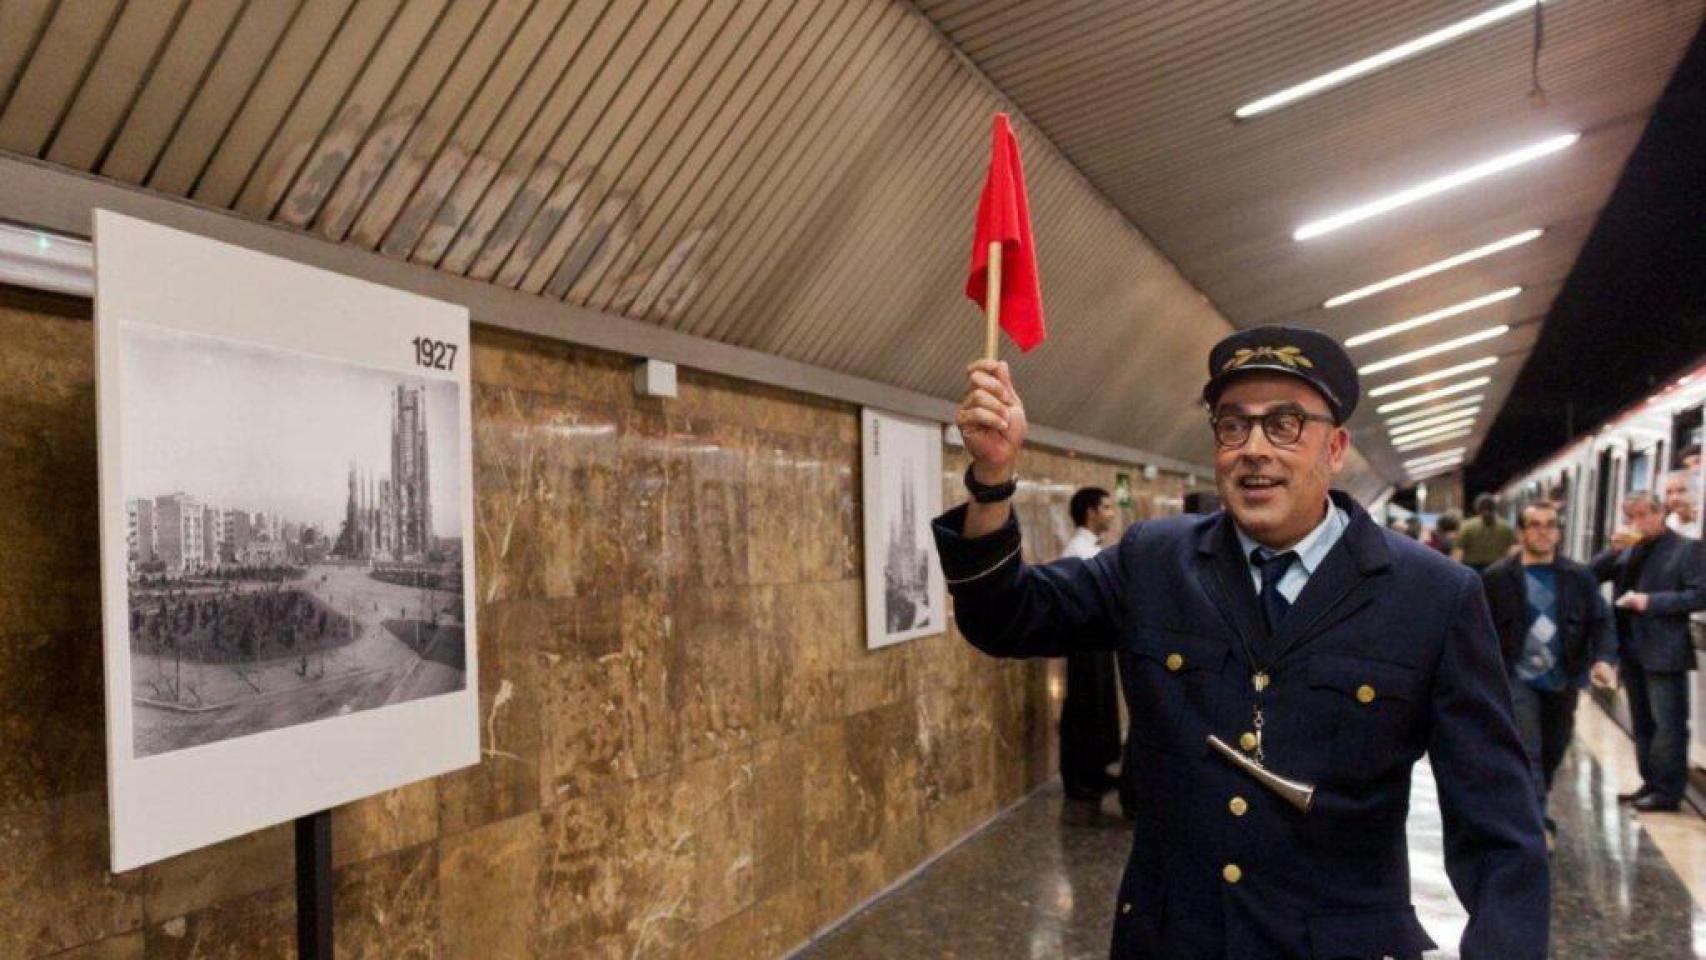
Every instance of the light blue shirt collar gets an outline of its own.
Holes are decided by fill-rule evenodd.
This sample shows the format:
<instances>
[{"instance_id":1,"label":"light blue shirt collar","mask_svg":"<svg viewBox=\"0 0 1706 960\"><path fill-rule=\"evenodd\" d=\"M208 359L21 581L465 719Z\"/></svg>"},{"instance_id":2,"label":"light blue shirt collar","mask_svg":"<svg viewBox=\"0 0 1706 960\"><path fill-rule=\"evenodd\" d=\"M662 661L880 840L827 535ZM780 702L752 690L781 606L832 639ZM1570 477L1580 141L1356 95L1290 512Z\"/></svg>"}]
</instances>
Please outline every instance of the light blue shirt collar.
<instances>
[{"instance_id":1,"label":"light blue shirt collar","mask_svg":"<svg viewBox=\"0 0 1706 960\"><path fill-rule=\"evenodd\" d=\"M1312 575L1342 536L1349 523L1349 517L1345 510L1329 499L1327 514L1320 523L1289 549L1298 555L1298 560L1291 565L1280 581L1279 590L1290 601L1294 601ZM1249 564L1248 559L1252 552L1263 547L1234 524L1234 530L1247 565L1249 566L1255 589L1260 590L1261 577L1259 568Z\"/></svg>"}]
</instances>

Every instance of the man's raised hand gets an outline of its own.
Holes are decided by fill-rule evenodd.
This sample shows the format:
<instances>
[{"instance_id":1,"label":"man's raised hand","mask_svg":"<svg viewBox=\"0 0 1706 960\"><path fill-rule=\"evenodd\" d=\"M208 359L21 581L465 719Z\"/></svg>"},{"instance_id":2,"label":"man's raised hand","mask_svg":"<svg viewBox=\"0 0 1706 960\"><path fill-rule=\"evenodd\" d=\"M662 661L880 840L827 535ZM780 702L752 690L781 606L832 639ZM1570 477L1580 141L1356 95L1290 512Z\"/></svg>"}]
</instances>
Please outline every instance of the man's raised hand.
<instances>
[{"instance_id":1,"label":"man's raised hand","mask_svg":"<svg viewBox=\"0 0 1706 960\"><path fill-rule=\"evenodd\" d=\"M1028 431L1028 423L1023 405L1012 384L1008 366L1004 361L978 360L967 367L968 389L956 414L956 424L974 461L974 473L979 481L986 484L1002 484L1014 474L1018 453Z\"/></svg>"}]
</instances>

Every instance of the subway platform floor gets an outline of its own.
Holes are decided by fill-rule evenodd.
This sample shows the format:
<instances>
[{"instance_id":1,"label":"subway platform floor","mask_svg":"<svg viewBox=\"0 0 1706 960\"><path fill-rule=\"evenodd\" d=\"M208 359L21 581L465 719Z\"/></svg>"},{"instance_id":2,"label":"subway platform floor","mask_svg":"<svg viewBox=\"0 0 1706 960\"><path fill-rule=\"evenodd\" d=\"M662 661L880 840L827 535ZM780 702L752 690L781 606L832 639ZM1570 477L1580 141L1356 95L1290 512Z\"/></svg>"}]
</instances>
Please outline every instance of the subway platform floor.
<instances>
[{"instance_id":1,"label":"subway platform floor","mask_svg":"<svg viewBox=\"0 0 1706 960\"><path fill-rule=\"evenodd\" d=\"M1062 825L1059 781L1054 780L899 887L795 955L803 960L902 958L1097 960L1106 957L1113 905L1126 852L1127 829L1110 797L1100 822L1086 826ZM1706 960L1706 821L1693 812L1639 816L1616 803L1615 795L1636 785L1630 741L1594 703L1584 701L1578 712L1578 733L1553 788L1549 811L1561 830L1554 858L1552 956L1558 960ZM1428 958L1454 958L1466 917L1444 873L1441 825L1432 774L1423 763L1416 768L1409 828L1414 900L1421 921L1442 948Z\"/></svg>"}]
</instances>

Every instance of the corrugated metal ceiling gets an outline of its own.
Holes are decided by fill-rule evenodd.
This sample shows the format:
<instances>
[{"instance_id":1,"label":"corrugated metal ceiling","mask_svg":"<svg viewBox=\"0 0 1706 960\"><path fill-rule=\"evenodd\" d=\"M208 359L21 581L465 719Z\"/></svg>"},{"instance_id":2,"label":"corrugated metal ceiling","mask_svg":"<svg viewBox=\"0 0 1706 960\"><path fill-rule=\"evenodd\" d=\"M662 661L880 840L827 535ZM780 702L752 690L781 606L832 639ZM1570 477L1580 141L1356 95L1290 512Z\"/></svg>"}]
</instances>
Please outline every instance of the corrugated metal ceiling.
<instances>
[{"instance_id":1,"label":"corrugated metal ceiling","mask_svg":"<svg viewBox=\"0 0 1706 960\"><path fill-rule=\"evenodd\" d=\"M1489 282L1524 282L1532 289L1502 313L1523 320L1543 313L1706 0L1557 0L1547 6L1546 109L1526 106L1528 27L1512 23L1254 123L1231 123L1238 102L1486 4L1313 3L937 2L790 0L6 0L0 4L0 148L218 207L431 268L942 396L953 396L980 340L975 309L960 297L970 213L984 164L989 114L1018 104L1051 323L1050 345L1014 362L1036 421L1201 463L1210 455L1194 397L1206 348L1234 323L1288 319L1344 332ZM1525 135L1562 126L1587 130L1585 142L1535 178L1514 179L1375 227L1300 248L1287 235L1299 220ZM1332 293L1536 221L1553 228L1546 238L1484 269L1445 276L1329 322L1310 306ZM1532 340L1532 326L1504 342L1496 402ZM1387 474L1395 466L1376 435L1358 437Z\"/></svg>"},{"instance_id":2,"label":"corrugated metal ceiling","mask_svg":"<svg viewBox=\"0 0 1706 960\"><path fill-rule=\"evenodd\" d=\"M977 310L959 294L992 113L1008 105L911 5L891 0L707 0L690 3L585 0L7 0L0 8L0 147L460 275L949 398L982 342ZM1049 347L1017 361L1034 420L1197 463L1207 460L1206 432L1191 402L1205 348L1229 329L1223 318L1034 130L1021 125L1046 265L1049 307L1057 319Z\"/></svg>"}]
</instances>

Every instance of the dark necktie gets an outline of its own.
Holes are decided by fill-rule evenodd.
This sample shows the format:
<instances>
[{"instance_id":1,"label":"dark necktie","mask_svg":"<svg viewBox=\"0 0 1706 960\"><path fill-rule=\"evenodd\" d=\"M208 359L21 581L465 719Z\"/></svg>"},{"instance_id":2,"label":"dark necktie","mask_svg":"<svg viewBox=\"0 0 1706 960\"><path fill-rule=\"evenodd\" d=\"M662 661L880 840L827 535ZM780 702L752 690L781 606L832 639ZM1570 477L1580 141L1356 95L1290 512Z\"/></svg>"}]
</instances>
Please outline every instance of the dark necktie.
<instances>
[{"instance_id":1,"label":"dark necktie","mask_svg":"<svg viewBox=\"0 0 1706 960\"><path fill-rule=\"evenodd\" d=\"M1260 599L1270 639L1277 633L1291 603L1279 589L1279 583L1297 556L1295 552L1289 551L1275 555L1264 549L1259 548L1252 551L1251 562L1259 568L1261 579Z\"/></svg>"}]
</instances>

